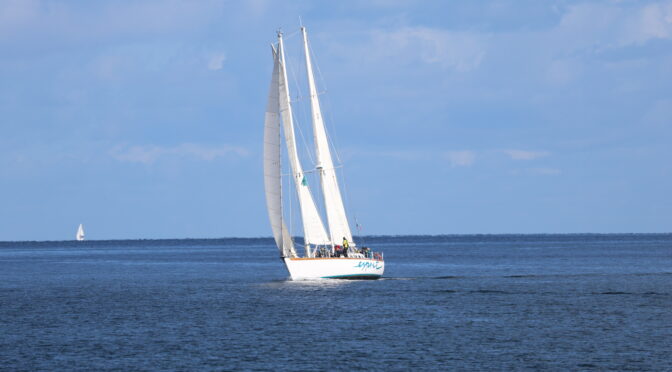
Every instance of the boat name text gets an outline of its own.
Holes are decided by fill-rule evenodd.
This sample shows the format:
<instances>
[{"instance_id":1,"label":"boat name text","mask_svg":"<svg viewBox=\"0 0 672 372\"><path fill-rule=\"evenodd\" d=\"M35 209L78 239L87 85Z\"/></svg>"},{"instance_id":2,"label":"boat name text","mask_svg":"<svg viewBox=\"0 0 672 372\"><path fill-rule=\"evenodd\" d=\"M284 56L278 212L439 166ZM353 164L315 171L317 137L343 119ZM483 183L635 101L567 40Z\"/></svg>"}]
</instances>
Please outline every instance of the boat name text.
<instances>
[{"instance_id":1,"label":"boat name text","mask_svg":"<svg viewBox=\"0 0 672 372\"><path fill-rule=\"evenodd\" d=\"M371 269L380 270L382 267L379 262L373 262L359 261L357 265L353 266L356 268L361 268L362 270Z\"/></svg>"}]
</instances>

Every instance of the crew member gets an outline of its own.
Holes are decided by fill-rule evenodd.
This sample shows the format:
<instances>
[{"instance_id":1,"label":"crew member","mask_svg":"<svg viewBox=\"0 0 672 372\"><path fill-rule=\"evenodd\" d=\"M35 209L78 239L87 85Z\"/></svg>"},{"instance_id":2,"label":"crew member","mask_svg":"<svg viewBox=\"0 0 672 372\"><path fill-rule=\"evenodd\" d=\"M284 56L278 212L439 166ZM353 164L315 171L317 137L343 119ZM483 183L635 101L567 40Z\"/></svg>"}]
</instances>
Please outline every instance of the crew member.
<instances>
[{"instance_id":1,"label":"crew member","mask_svg":"<svg viewBox=\"0 0 672 372\"><path fill-rule=\"evenodd\" d=\"M343 243L342 243L344 254L345 252L346 258L349 251L349 243L345 236L344 238L343 236Z\"/></svg>"}]
</instances>

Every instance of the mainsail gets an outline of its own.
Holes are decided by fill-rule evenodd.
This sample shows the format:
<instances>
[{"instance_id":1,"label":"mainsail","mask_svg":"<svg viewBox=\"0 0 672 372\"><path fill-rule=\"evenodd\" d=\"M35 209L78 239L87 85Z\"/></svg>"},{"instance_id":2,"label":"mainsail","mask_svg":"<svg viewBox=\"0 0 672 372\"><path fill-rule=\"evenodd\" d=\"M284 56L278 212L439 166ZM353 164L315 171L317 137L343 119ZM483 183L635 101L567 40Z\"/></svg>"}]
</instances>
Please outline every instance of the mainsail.
<instances>
[{"instance_id":1,"label":"mainsail","mask_svg":"<svg viewBox=\"0 0 672 372\"><path fill-rule=\"evenodd\" d=\"M280 68L280 72L278 77L279 83L279 109L283 124L285 141L288 151L288 155L299 202L304 232L304 239L306 247L307 257L311 254L308 248L310 244L319 245L330 245L331 241L328 237L307 183L307 179L300 162L296 146L294 127L289 91L285 61L283 40L281 32L278 35L278 49L276 59L279 60Z\"/></svg>"},{"instance_id":2,"label":"mainsail","mask_svg":"<svg viewBox=\"0 0 672 372\"><path fill-rule=\"evenodd\" d=\"M352 246L354 244L344 207L333 163L316 90L306 31L305 27L301 27L302 32L306 66L309 89L315 145L316 146L317 170L320 172L321 182L331 240L333 244L341 244L342 239L346 238Z\"/></svg>"},{"instance_id":3,"label":"mainsail","mask_svg":"<svg viewBox=\"0 0 672 372\"><path fill-rule=\"evenodd\" d=\"M273 73L269 91L269 96L265 115L264 138L264 178L267 207L270 221L276 243L283 257L294 257L296 254L291 237L283 221L282 214L281 171L281 164L280 160L281 152L280 122L279 109L279 71L280 63L277 52L273 48L274 64Z\"/></svg>"}]
</instances>

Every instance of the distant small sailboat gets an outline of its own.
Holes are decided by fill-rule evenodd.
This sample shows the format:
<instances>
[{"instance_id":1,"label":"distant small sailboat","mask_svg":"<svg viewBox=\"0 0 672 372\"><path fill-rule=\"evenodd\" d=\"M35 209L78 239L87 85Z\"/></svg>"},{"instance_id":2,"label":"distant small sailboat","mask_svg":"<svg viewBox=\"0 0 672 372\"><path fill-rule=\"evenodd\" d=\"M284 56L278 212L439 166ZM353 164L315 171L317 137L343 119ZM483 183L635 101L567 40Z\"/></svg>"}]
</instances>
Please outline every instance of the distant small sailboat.
<instances>
[{"instance_id":1,"label":"distant small sailboat","mask_svg":"<svg viewBox=\"0 0 672 372\"><path fill-rule=\"evenodd\" d=\"M301 27L309 90L316 158L315 170L307 171L319 174L328 230L324 225L298 157L285 61L282 33L278 32L278 43L272 47L274 66L265 118L264 151L264 173L267 208L276 244L292 279L336 278L341 279L377 279L383 275L385 264L381 253L357 247L352 237L338 183L316 89L307 38L306 29ZM298 198L303 225L305 256L301 258L297 253L283 215L281 177L281 132L283 132L296 193Z\"/></svg>"},{"instance_id":2,"label":"distant small sailboat","mask_svg":"<svg viewBox=\"0 0 672 372\"><path fill-rule=\"evenodd\" d=\"M84 225L80 224L79 225L76 235L76 240L79 241L83 241L85 237L83 226Z\"/></svg>"}]
</instances>

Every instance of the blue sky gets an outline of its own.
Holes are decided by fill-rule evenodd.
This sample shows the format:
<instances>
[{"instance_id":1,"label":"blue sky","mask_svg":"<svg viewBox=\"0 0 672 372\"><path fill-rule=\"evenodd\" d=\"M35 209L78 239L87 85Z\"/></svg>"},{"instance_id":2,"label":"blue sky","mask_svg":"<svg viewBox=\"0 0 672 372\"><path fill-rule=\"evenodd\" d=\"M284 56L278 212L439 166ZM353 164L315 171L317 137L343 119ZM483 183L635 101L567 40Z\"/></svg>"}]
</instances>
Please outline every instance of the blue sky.
<instances>
[{"instance_id":1,"label":"blue sky","mask_svg":"<svg viewBox=\"0 0 672 372\"><path fill-rule=\"evenodd\" d=\"M348 208L368 234L554 233L578 232L672 232L672 1L263 1L183 1L147 0L120 2L2 0L0 8L0 240L72 240L78 223L84 223L90 239L271 236L263 193L262 164L263 115L272 65L269 48L278 28L285 30L290 48L301 17L308 28L320 71L326 117L344 164ZM298 70L300 56L289 57Z\"/></svg>"}]
</instances>

